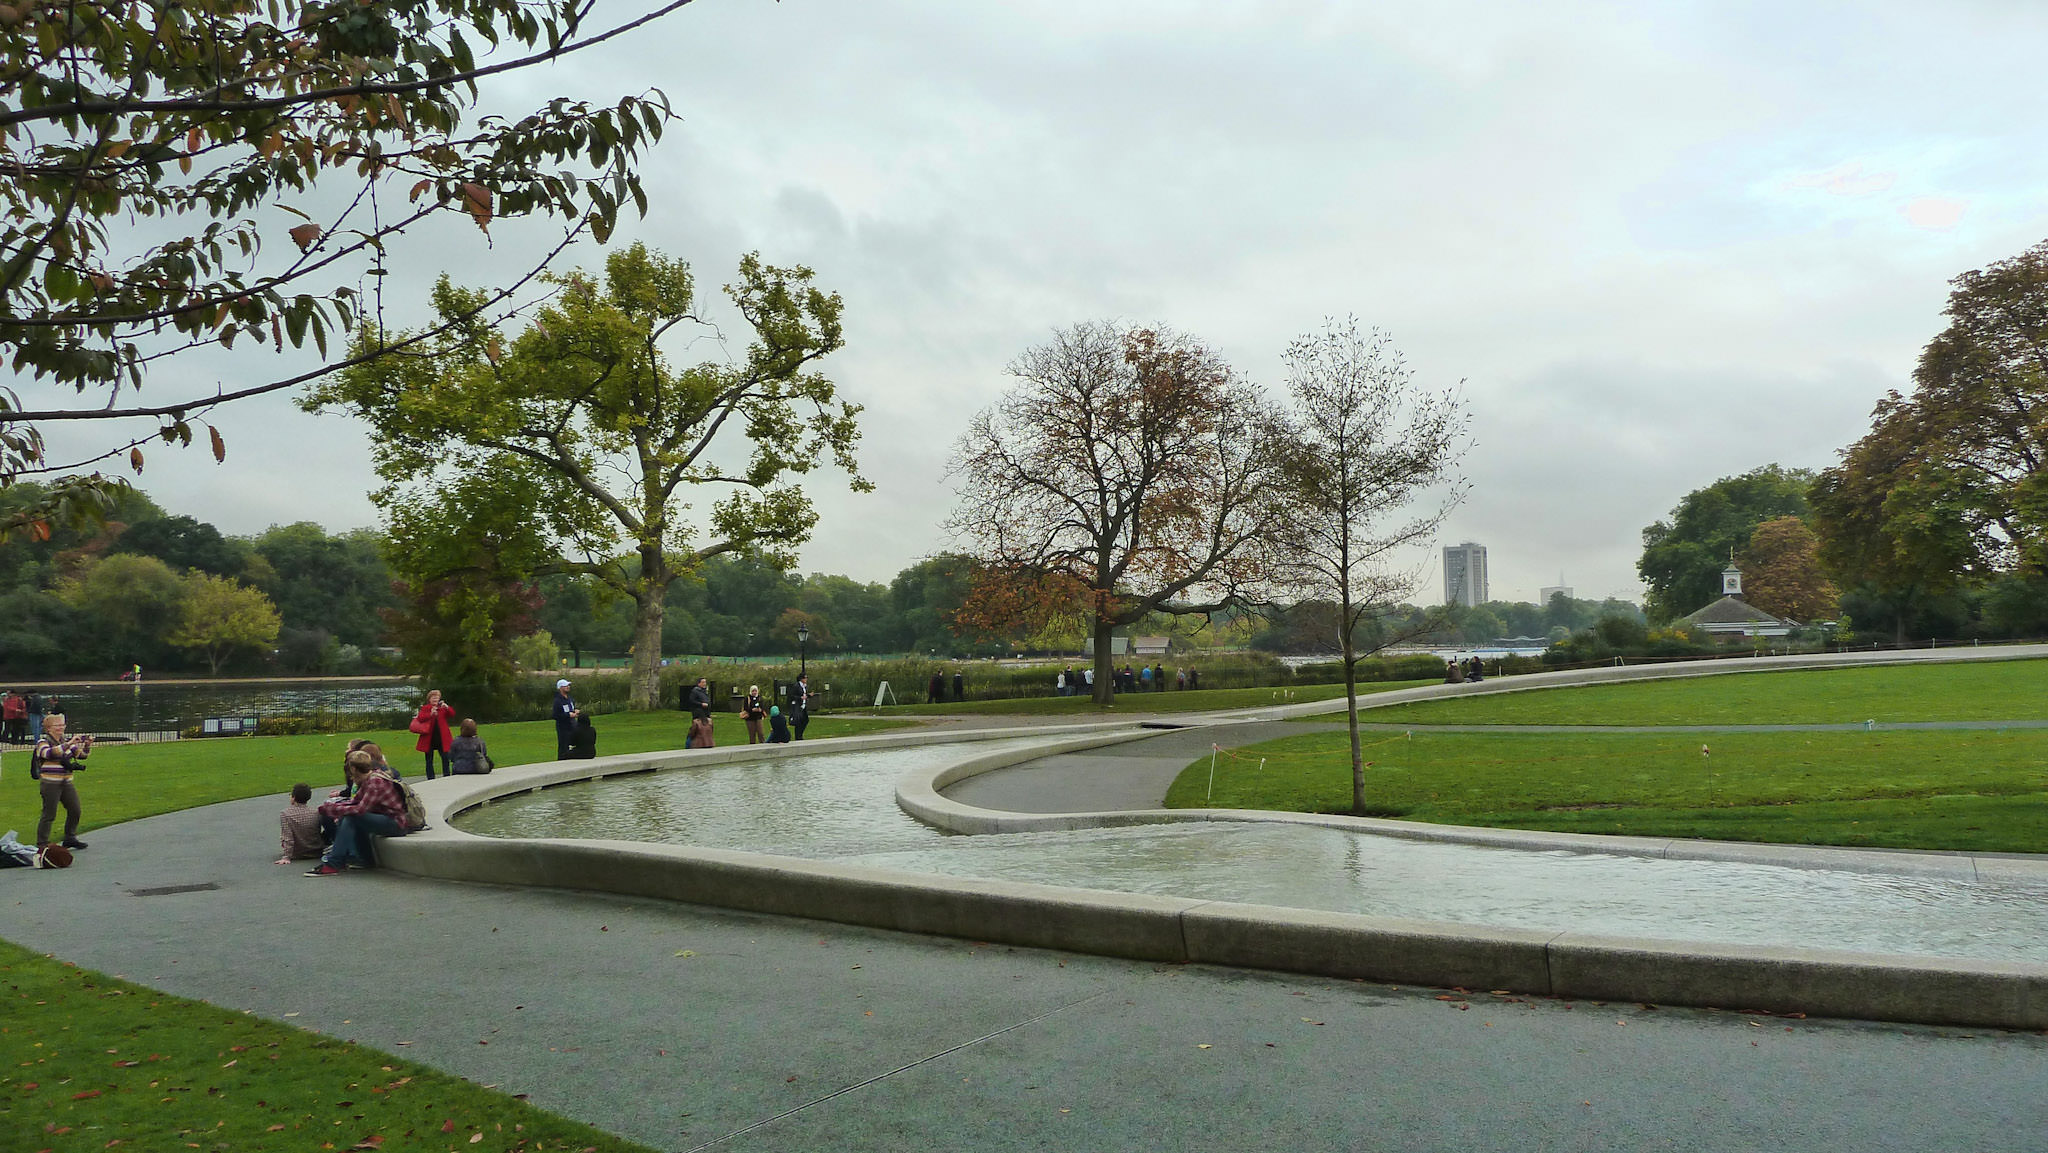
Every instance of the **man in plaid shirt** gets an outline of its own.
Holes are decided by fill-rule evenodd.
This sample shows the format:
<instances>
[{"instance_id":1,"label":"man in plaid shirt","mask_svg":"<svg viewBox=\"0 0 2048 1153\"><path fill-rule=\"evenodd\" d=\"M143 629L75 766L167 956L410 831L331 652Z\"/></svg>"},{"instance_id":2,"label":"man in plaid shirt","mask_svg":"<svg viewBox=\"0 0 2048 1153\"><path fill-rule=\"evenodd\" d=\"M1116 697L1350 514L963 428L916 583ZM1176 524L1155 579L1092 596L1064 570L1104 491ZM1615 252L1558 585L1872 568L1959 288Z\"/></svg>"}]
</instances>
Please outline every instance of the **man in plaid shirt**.
<instances>
[{"instance_id":1,"label":"man in plaid shirt","mask_svg":"<svg viewBox=\"0 0 2048 1153\"><path fill-rule=\"evenodd\" d=\"M332 876L342 873L353 857L359 867L371 867L370 836L399 836L405 833L403 797L389 775L376 771L374 758L360 750L347 757L348 774L355 787L350 798L325 801L318 810L337 821L334 839L318 867L308 872L306 876Z\"/></svg>"}]
</instances>

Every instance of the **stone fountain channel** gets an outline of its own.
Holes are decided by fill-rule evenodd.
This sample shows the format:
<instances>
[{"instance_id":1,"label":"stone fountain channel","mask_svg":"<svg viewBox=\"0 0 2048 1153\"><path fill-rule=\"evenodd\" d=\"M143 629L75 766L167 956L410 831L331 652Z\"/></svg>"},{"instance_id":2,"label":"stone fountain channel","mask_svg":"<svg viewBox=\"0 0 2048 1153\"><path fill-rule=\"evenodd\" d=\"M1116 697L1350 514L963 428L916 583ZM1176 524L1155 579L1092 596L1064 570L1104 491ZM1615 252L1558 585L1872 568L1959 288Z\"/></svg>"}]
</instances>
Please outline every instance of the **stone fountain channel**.
<instances>
[{"instance_id":1,"label":"stone fountain channel","mask_svg":"<svg viewBox=\"0 0 2048 1153\"><path fill-rule=\"evenodd\" d=\"M1753 860L1757 849L1667 841L1470 832L1481 844L1391 834L1390 823L1187 811L1026 818L974 810L943 800L942 788L968 772L1075 746L1068 732L889 747L795 749L699 763L672 757L658 771L549 785L460 809L453 823L460 833L489 838L644 842L800 858L825 865L1467 925L1749 947L1841 950L2013 964L2048 964L2048 870L2036 860L1940 855L1771 848L1777 860ZM912 819L905 806L955 828L1040 828L1030 831L960 833ZM1144 739L1143 732L1122 731L1102 740ZM1428 837L1460 836L1437 828Z\"/></svg>"}]
</instances>

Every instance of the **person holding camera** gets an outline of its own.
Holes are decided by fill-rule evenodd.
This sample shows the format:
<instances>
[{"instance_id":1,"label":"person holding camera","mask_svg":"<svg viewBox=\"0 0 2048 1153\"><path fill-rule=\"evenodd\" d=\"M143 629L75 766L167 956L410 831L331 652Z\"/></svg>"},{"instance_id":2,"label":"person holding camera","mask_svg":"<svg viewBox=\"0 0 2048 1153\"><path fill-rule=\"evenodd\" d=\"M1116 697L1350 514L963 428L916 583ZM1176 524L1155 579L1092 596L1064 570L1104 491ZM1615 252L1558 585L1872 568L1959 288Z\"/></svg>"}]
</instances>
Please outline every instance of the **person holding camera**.
<instances>
[{"instance_id":1,"label":"person holding camera","mask_svg":"<svg viewBox=\"0 0 2048 1153\"><path fill-rule=\"evenodd\" d=\"M67 813L61 844L67 849L82 850L88 846L76 836L81 816L81 804L73 779L75 773L82 770L92 749L93 739L90 735L67 738L65 716L58 714L46 718L42 737L36 744L31 756L30 774L39 781L42 809L36 834L38 850L49 844L56 811L60 803Z\"/></svg>"}]
</instances>

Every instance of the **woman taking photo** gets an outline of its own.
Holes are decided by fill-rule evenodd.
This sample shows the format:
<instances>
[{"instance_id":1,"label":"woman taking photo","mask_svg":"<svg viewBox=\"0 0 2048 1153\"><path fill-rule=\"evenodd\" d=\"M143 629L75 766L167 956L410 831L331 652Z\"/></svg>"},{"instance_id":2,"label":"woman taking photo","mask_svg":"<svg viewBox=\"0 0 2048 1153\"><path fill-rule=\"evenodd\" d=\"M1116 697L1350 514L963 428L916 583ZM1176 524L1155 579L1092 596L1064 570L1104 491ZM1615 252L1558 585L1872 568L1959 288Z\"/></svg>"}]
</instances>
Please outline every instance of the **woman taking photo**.
<instances>
[{"instance_id":1,"label":"woman taking photo","mask_svg":"<svg viewBox=\"0 0 2048 1153\"><path fill-rule=\"evenodd\" d=\"M46 719L42 738L35 744L30 765L31 776L38 779L42 804L41 814L36 833L37 849L48 845L57 808L61 804L67 814L61 845L72 850L84 850L88 845L76 837L81 815L81 805L72 776L85 767L84 763L93 746L90 735L66 739L66 719L60 714Z\"/></svg>"},{"instance_id":2,"label":"woman taking photo","mask_svg":"<svg viewBox=\"0 0 2048 1153\"><path fill-rule=\"evenodd\" d=\"M440 753L443 775L451 775L449 755L452 745L451 724L455 715L454 709L443 701L440 689L429 690L426 699L410 726L412 732L420 734L415 749L424 753L427 780L435 779L434 762L436 753Z\"/></svg>"}]
</instances>

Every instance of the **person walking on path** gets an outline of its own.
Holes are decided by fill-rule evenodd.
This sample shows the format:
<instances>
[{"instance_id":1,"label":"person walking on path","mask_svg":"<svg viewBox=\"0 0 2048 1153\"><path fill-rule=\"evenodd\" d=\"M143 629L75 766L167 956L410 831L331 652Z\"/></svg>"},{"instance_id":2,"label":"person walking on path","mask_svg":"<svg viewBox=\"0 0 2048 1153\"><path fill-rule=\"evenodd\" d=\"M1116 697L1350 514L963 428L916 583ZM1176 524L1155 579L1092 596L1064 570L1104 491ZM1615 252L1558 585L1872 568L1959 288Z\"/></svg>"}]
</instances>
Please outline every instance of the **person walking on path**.
<instances>
[{"instance_id":1,"label":"person walking on path","mask_svg":"<svg viewBox=\"0 0 2048 1153\"><path fill-rule=\"evenodd\" d=\"M61 805L67 814L61 843L66 849L83 850L88 846L76 836L82 813L81 803L73 779L76 772L83 770L94 745L90 735L67 739L65 719L61 716L48 718L43 736L36 744L31 754L30 773L38 781L42 807L36 833L36 845L39 850L49 843L57 807Z\"/></svg>"},{"instance_id":2,"label":"person walking on path","mask_svg":"<svg viewBox=\"0 0 2048 1153\"><path fill-rule=\"evenodd\" d=\"M748 745L764 743L763 722L767 715L767 707L764 702L758 685L750 685L743 701L742 712L748 735Z\"/></svg>"},{"instance_id":3,"label":"person walking on path","mask_svg":"<svg viewBox=\"0 0 2048 1153\"><path fill-rule=\"evenodd\" d=\"M789 695L790 711L790 722L794 740L803 740L804 731L807 726L810 700L810 692L807 682L807 673L800 673L799 677L790 687Z\"/></svg>"},{"instance_id":4,"label":"person walking on path","mask_svg":"<svg viewBox=\"0 0 2048 1153\"><path fill-rule=\"evenodd\" d=\"M486 744L478 734L477 722L472 718L465 718L461 722L449 754L450 769L451 775L479 775L489 773L493 767Z\"/></svg>"},{"instance_id":5,"label":"person walking on path","mask_svg":"<svg viewBox=\"0 0 2048 1153\"><path fill-rule=\"evenodd\" d=\"M434 766L436 753L440 755L443 775L452 775L449 762L449 752L452 742L451 726L456 711L443 700L439 688L428 691L427 697L410 726L411 731L419 735L415 749L425 754L425 770L428 781L435 779Z\"/></svg>"},{"instance_id":6,"label":"person walking on path","mask_svg":"<svg viewBox=\"0 0 2048 1153\"><path fill-rule=\"evenodd\" d=\"M46 712L44 697L38 691L30 690L26 698L26 706L30 742L40 741Z\"/></svg>"},{"instance_id":7,"label":"person walking on path","mask_svg":"<svg viewBox=\"0 0 2048 1153\"><path fill-rule=\"evenodd\" d=\"M577 720L582 716L582 711L576 707L570 692L571 686L567 679L559 679L556 684L556 695L551 704L551 716L555 724L558 750L557 760L568 760Z\"/></svg>"}]
</instances>

